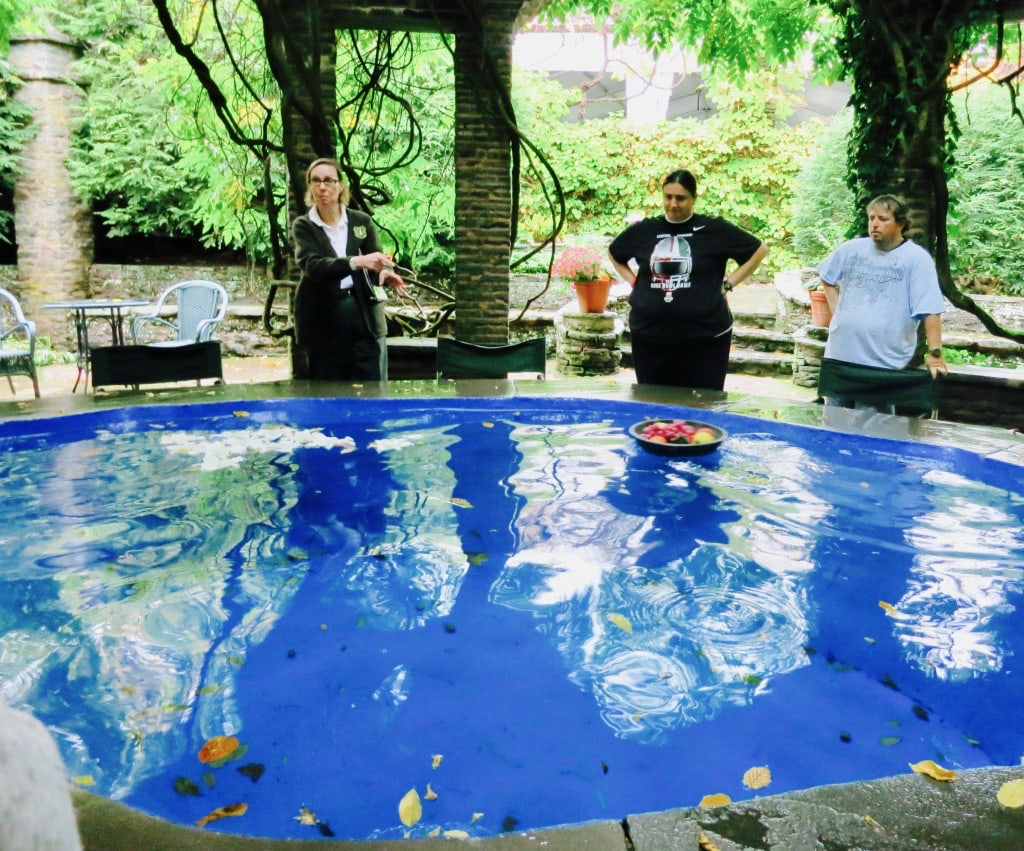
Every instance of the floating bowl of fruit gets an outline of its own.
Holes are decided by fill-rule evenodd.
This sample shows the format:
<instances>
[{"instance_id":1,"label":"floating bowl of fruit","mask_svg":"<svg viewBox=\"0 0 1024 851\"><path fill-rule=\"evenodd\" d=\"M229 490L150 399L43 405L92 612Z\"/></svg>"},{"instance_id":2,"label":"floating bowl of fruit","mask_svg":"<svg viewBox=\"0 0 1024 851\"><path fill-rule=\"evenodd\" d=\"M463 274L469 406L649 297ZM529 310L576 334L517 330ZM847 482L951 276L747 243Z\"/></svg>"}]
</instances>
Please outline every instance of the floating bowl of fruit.
<instances>
[{"instance_id":1,"label":"floating bowl of fruit","mask_svg":"<svg viewBox=\"0 0 1024 851\"><path fill-rule=\"evenodd\" d=\"M692 456L709 454L717 450L727 436L726 430L698 421L675 419L651 419L634 424L629 428L629 432L643 448L655 454L666 456Z\"/></svg>"}]
</instances>

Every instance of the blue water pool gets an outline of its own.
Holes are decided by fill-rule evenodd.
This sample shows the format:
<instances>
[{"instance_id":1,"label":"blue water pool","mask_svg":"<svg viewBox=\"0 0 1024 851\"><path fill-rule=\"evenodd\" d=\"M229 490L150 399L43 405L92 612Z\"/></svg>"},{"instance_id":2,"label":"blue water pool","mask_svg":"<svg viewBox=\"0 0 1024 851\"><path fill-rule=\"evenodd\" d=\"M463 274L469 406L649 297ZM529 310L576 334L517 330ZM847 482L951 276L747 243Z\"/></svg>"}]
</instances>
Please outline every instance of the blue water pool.
<instances>
[{"instance_id":1,"label":"blue water pool","mask_svg":"<svg viewBox=\"0 0 1024 851\"><path fill-rule=\"evenodd\" d=\"M1019 763L1024 731L1014 720L1024 702L1024 629L1018 610L1024 585L1024 489L1019 468L957 449L846 434L719 413L632 402L519 399L295 400L134 408L53 419L1 423L0 699L31 712L51 729L76 784L185 825L229 806L233 812L205 829L284 838L484 835L688 806L718 792L735 799L908 772L908 764L930 759L950 769ZM719 452L687 460L648 455L625 434L629 424L657 415L703 419L730 432ZM210 739L228 758L209 760Z\"/></svg>"}]
</instances>

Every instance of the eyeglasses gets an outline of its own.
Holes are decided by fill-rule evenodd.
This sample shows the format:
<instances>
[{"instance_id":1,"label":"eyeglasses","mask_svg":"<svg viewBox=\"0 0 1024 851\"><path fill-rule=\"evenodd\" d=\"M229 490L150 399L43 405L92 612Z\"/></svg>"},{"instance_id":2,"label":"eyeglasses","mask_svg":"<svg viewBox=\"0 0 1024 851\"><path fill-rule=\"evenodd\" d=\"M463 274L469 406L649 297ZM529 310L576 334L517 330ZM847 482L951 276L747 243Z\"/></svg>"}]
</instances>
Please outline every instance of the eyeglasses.
<instances>
[{"instance_id":1,"label":"eyeglasses","mask_svg":"<svg viewBox=\"0 0 1024 851\"><path fill-rule=\"evenodd\" d=\"M312 185L323 185L328 187L332 187L338 184L340 181L334 178L329 178L311 177L308 182Z\"/></svg>"}]
</instances>

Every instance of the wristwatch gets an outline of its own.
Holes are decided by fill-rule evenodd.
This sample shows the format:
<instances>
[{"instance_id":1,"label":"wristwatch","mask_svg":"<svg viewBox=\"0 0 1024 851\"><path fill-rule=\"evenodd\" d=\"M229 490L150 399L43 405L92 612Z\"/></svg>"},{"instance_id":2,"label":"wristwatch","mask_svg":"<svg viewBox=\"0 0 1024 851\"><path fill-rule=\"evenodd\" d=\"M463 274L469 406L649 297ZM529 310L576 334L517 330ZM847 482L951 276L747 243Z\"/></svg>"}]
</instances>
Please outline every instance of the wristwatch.
<instances>
[{"instance_id":1,"label":"wristwatch","mask_svg":"<svg viewBox=\"0 0 1024 851\"><path fill-rule=\"evenodd\" d=\"M928 354L933 357L942 357L942 348L933 348L929 350Z\"/></svg>"}]
</instances>

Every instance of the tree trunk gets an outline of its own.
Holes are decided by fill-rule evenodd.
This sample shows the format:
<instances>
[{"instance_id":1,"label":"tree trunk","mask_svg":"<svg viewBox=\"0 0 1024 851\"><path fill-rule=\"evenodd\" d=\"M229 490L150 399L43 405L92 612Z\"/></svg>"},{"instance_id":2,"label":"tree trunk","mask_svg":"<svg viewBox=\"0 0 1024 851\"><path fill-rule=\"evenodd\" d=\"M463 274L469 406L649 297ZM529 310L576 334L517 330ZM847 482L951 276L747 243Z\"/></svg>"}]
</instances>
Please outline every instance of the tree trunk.
<instances>
[{"instance_id":1,"label":"tree trunk","mask_svg":"<svg viewBox=\"0 0 1024 851\"><path fill-rule=\"evenodd\" d=\"M998 0L966 0L957 4L940 0L855 0L851 3L834 3L832 7L845 16L841 52L845 53L852 76L855 117L850 156L856 188L858 218L864 216L864 205L870 198L883 193L898 194L907 202L911 213L911 237L934 255L943 294L955 306L976 316L991 333L1014 340L1024 340L1024 333L1004 328L955 284L950 271L946 234L948 203L947 169L952 168L954 147L946 126L952 114L947 77L970 44L967 39L975 23L994 20Z\"/></svg>"}]
</instances>

